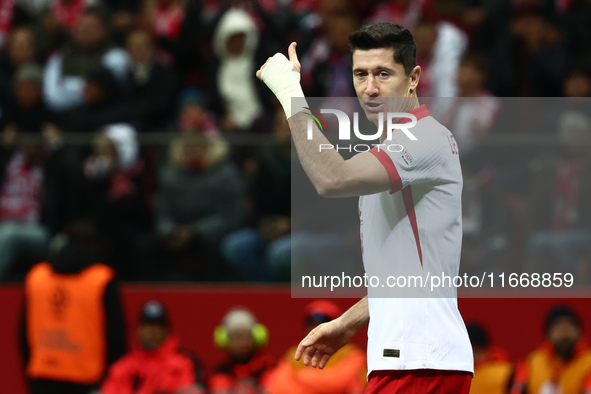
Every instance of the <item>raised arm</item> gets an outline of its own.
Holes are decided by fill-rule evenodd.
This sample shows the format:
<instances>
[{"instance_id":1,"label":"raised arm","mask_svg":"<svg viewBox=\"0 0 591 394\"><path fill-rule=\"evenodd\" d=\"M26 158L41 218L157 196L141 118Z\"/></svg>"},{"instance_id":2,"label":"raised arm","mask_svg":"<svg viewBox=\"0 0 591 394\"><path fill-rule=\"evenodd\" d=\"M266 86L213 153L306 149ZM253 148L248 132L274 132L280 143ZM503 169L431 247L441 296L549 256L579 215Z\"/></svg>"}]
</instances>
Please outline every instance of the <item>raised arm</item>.
<instances>
[{"instance_id":1,"label":"raised arm","mask_svg":"<svg viewBox=\"0 0 591 394\"><path fill-rule=\"evenodd\" d=\"M283 107L289 122L295 146L302 165L306 173L319 194L324 197L349 197L376 193L390 189L391 183L388 173L384 167L373 154L366 152L358 154L346 161L336 150L320 150L320 145L330 143L314 123L312 139L307 139L307 130L308 118L304 112L308 112L303 108L292 108L292 98L304 99L304 95L300 85L300 65L296 52L296 42L288 47L289 60L281 54L277 54L271 58L257 71L257 75L275 94Z\"/></svg>"}]
</instances>

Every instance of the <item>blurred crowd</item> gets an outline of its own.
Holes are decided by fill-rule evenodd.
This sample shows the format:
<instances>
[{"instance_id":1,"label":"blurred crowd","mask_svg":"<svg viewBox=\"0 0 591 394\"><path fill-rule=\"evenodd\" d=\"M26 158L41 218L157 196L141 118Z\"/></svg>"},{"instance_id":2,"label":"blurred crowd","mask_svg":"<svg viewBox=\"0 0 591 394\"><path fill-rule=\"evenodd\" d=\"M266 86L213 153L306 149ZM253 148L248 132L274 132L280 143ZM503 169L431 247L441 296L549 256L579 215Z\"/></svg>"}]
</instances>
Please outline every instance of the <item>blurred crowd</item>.
<instances>
[{"instance_id":1,"label":"blurred crowd","mask_svg":"<svg viewBox=\"0 0 591 394\"><path fill-rule=\"evenodd\" d=\"M72 219L91 219L101 235L101 261L117 269L124 280L289 281L290 258L290 188L291 148L287 123L271 92L254 75L266 58L297 40L302 69L302 86L307 96L353 97L347 36L364 23L392 21L411 29L418 45L417 60L422 69L419 97L450 97L439 118L454 132L462 157L465 177L463 270L473 272L497 270L570 271L584 282L590 280L591 211L587 202L591 188L591 122L589 118L591 83L591 0L393 0L389 1L325 0L0 0L0 280L19 279L29 267L60 248L64 228ZM500 97L578 98L575 110L551 113L557 121L507 126L498 120L529 113L527 106L514 106ZM512 136L520 131L528 143L490 148L490 137ZM166 132L158 143L145 142ZM541 145L542 136L555 138Z\"/></svg>"}]
</instances>

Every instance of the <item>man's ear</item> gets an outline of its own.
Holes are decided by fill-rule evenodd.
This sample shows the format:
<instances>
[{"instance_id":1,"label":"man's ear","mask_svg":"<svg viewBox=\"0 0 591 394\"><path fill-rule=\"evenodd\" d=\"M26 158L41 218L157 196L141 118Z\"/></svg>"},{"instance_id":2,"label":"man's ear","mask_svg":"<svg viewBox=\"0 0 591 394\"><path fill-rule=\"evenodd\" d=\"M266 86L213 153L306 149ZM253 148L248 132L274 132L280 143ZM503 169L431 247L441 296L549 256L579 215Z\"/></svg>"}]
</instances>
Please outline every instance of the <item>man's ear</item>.
<instances>
[{"instance_id":1,"label":"man's ear","mask_svg":"<svg viewBox=\"0 0 591 394\"><path fill-rule=\"evenodd\" d=\"M421 67L417 65L417 66L414 67L409 76L410 78L409 92L411 93L416 92L417 87L419 83L421 72Z\"/></svg>"}]
</instances>

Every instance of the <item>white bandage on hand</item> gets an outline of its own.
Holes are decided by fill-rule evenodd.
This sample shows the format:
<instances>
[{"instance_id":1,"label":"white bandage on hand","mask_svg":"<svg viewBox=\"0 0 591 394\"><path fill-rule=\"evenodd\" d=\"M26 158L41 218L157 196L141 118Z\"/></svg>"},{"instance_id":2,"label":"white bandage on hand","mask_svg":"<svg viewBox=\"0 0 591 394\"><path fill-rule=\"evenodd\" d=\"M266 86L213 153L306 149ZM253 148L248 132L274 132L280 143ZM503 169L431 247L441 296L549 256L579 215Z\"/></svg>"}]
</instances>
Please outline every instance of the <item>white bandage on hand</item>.
<instances>
[{"instance_id":1,"label":"white bandage on hand","mask_svg":"<svg viewBox=\"0 0 591 394\"><path fill-rule=\"evenodd\" d=\"M261 79L270 89L275 95L281 104L284 110L287 120L295 114L301 111L305 110L306 104L303 91L300 84L300 73L293 70L295 64L290 61L281 53L276 53L268 62L262 71L261 75ZM300 98L302 105L297 107L292 114L292 98Z\"/></svg>"}]
</instances>

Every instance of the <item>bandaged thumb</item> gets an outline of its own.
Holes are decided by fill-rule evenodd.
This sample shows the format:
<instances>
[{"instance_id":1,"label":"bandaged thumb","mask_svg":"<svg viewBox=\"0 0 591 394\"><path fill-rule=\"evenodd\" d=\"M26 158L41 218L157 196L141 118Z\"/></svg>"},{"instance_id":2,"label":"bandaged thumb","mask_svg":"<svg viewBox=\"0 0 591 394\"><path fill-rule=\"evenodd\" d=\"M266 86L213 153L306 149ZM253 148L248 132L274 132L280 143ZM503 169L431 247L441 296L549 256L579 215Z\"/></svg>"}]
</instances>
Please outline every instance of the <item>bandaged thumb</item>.
<instances>
[{"instance_id":1,"label":"bandaged thumb","mask_svg":"<svg viewBox=\"0 0 591 394\"><path fill-rule=\"evenodd\" d=\"M281 104L288 119L294 114L303 110L307 105L305 102L303 91L300 84L300 73L293 70L295 64L290 61L281 53L276 53L268 62L262 71L261 75L261 79L270 89L275 95ZM292 114L292 98L300 98L298 105L301 101L302 105L299 104Z\"/></svg>"}]
</instances>

